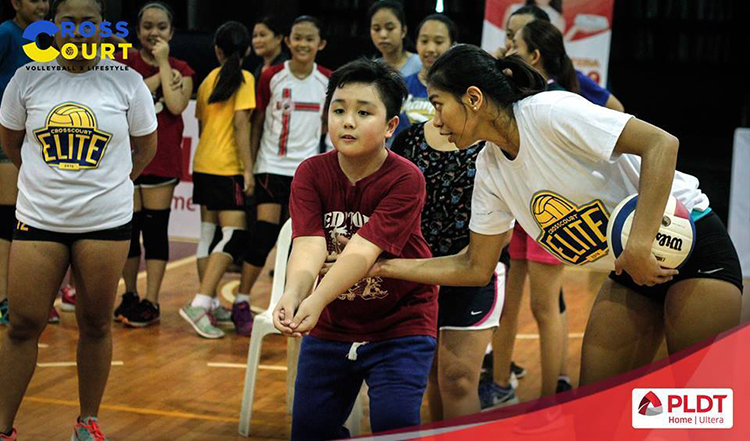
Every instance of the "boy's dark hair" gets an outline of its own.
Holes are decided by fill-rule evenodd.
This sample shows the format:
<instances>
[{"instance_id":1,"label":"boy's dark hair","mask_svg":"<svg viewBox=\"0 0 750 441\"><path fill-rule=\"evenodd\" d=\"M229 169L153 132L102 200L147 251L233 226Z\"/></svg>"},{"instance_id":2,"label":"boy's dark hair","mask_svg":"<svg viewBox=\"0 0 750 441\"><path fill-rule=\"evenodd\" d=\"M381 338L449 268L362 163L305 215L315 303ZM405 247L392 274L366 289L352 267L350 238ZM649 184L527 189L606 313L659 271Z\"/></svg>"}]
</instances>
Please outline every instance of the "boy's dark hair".
<instances>
[{"instance_id":1,"label":"boy's dark hair","mask_svg":"<svg viewBox=\"0 0 750 441\"><path fill-rule=\"evenodd\" d=\"M547 12L537 6L533 5L527 5L521 7L513 12L510 16L519 15L532 15L536 20L540 20L550 22L551 20Z\"/></svg>"},{"instance_id":2,"label":"boy's dark hair","mask_svg":"<svg viewBox=\"0 0 750 441\"><path fill-rule=\"evenodd\" d=\"M458 29L455 23L450 18L443 14L439 13L435 13L427 16L420 22L417 28L417 36L421 31L421 29L424 24L429 21L438 21L444 24L447 28L451 44L455 44L457 41L458 33Z\"/></svg>"},{"instance_id":3,"label":"boy's dark hair","mask_svg":"<svg viewBox=\"0 0 750 441\"><path fill-rule=\"evenodd\" d=\"M408 95L408 91L399 73L383 61L370 59L362 57L346 64L333 72L329 80L325 104L325 112L327 113L335 90L349 84L355 83L373 85L377 90L386 110L386 122L399 114L404 101Z\"/></svg>"},{"instance_id":4,"label":"boy's dark hair","mask_svg":"<svg viewBox=\"0 0 750 441\"><path fill-rule=\"evenodd\" d=\"M290 27L290 35L291 33L291 28L295 25L301 23L307 22L313 24L318 30L321 41L325 39L325 35L323 30L322 23L315 17L308 15L303 15L294 19Z\"/></svg>"}]
</instances>

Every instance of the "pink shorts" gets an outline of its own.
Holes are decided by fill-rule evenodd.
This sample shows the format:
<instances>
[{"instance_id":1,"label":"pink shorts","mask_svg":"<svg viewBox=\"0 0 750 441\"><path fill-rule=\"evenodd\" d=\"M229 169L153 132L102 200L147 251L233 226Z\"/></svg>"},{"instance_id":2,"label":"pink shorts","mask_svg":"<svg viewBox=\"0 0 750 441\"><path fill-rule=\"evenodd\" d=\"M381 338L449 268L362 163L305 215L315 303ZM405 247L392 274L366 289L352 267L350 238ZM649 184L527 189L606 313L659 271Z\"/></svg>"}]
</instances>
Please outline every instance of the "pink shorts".
<instances>
[{"instance_id":1,"label":"pink shorts","mask_svg":"<svg viewBox=\"0 0 750 441\"><path fill-rule=\"evenodd\" d=\"M514 227L513 234L509 246L509 253L512 260L523 260L552 265L563 265L559 260L539 245L533 238L528 235L517 222Z\"/></svg>"}]
</instances>

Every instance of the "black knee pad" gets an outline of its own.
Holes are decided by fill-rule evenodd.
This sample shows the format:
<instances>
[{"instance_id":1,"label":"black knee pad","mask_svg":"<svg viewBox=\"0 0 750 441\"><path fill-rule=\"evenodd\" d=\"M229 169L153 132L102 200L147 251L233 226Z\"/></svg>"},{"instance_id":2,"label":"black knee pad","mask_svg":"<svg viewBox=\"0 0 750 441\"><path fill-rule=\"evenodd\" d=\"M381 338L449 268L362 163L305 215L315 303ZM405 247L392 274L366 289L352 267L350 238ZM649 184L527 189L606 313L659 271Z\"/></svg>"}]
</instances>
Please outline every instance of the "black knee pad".
<instances>
[{"instance_id":1,"label":"black knee pad","mask_svg":"<svg viewBox=\"0 0 750 441\"><path fill-rule=\"evenodd\" d=\"M143 238L143 243L145 251L145 258L148 260L169 260L168 226L171 209L155 210L144 209L143 212L142 226Z\"/></svg>"},{"instance_id":2,"label":"black knee pad","mask_svg":"<svg viewBox=\"0 0 750 441\"><path fill-rule=\"evenodd\" d=\"M263 267L268 256L276 243L281 226L279 225L263 221L257 221L254 233L247 244L244 256L244 262L257 267Z\"/></svg>"},{"instance_id":3,"label":"black knee pad","mask_svg":"<svg viewBox=\"0 0 750 441\"><path fill-rule=\"evenodd\" d=\"M131 240L128 258L140 257L141 254L140 237L142 225L143 213L142 211L133 212L133 216L131 226Z\"/></svg>"},{"instance_id":4,"label":"black knee pad","mask_svg":"<svg viewBox=\"0 0 750 441\"><path fill-rule=\"evenodd\" d=\"M0 239L8 241L12 241L13 233L16 225L15 210L15 205L0 205Z\"/></svg>"},{"instance_id":5,"label":"black knee pad","mask_svg":"<svg viewBox=\"0 0 750 441\"><path fill-rule=\"evenodd\" d=\"M562 289L560 290L559 301L559 306L560 314L563 314L566 310L566 305L565 303Z\"/></svg>"}]
</instances>

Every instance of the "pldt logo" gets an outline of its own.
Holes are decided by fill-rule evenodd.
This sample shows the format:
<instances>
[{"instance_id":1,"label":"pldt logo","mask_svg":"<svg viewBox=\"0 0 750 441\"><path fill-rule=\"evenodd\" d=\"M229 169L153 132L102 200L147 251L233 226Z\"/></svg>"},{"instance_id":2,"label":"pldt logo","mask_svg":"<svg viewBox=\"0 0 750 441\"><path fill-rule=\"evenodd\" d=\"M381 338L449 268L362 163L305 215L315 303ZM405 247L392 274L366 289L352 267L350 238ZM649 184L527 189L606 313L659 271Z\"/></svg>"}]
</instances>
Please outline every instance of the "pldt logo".
<instances>
[{"instance_id":1,"label":"pldt logo","mask_svg":"<svg viewBox=\"0 0 750 441\"><path fill-rule=\"evenodd\" d=\"M638 407L638 413L642 415L652 416L661 414L663 411L661 402L657 396L653 392L649 391L643 398L640 403Z\"/></svg>"},{"instance_id":2,"label":"pldt logo","mask_svg":"<svg viewBox=\"0 0 750 441\"><path fill-rule=\"evenodd\" d=\"M676 388L674 389L632 389L632 426L637 429L646 428L685 428L708 429L724 429L733 427L733 389L700 389Z\"/></svg>"},{"instance_id":3,"label":"pldt logo","mask_svg":"<svg viewBox=\"0 0 750 441\"><path fill-rule=\"evenodd\" d=\"M23 45L24 51L28 57L37 62L48 62L56 58L61 53L65 59L75 59L79 53L79 47L72 43L67 43L59 50L51 46L41 50L36 41L41 33L53 37L60 31L62 37L73 37L76 24L71 22L62 22L60 28L53 22L44 20L31 23L24 32L22 37L30 42ZM127 60L127 50L133 46L129 43L122 43L118 44L110 43L83 43L80 50L85 59L94 59L99 52L102 58L114 59L114 55L117 47L123 51L123 58ZM111 22L103 21L98 25L99 37L106 38L113 36L125 38L128 34L127 23L123 21L115 23L113 31ZM98 28L94 23L86 21L80 24L78 30L83 37L89 38L96 34Z\"/></svg>"}]
</instances>

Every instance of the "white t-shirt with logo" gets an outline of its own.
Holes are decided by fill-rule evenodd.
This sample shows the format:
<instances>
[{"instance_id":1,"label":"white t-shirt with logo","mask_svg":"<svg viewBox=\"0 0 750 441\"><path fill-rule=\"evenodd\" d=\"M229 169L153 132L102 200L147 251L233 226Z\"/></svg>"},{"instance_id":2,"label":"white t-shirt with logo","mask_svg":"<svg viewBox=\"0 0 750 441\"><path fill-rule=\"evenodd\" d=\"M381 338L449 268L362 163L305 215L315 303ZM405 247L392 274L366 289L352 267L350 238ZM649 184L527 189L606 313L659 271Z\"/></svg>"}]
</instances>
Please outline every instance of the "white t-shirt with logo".
<instances>
[{"instance_id":1,"label":"white t-shirt with logo","mask_svg":"<svg viewBox=\"0 0 750 441\"><path fill-rule=\"evenodd\" d=\"M595 105L575 94L559 91L540 93L515 103L513 109L518 126L520 141L519 153L514 160L508 159L498 146L489 142L479 155L476 164L477 171L473 196L470 229L478 234L495 235L510 230L516 220L531 237L562 262L573 265L585 265L593 269L613 270L614 259L607 246L606 233L609 214L623 198L637 192L640 172L640 158L632 155L618 155L612 152L623 129L632 116ZM705 210L710 202L698 187L698 179L676 171L671 193L689 209Z\"/></svg>"},{"instance_id":2,"label":"white t-shirt with logo","mask_svg":"<svg viewBox=\"0 0 750 441\"><path fill-rule=\"evenodd\" d=\"M18 69L5 91L0 112L0 124L9 129L26 131L21 151L22 163L18 180L19 193L16 208L16 217L21 222L40 229L64 233L80 233L115 228L131 221L133 210L133 184L129 177L132 167L130 136L144 136L156 131L157 123L151 94L139 74L114 61L102 59L93 70L75 74L62 70L56 60L45 63L32 62Z\"/></svg>"}]
</instances>

